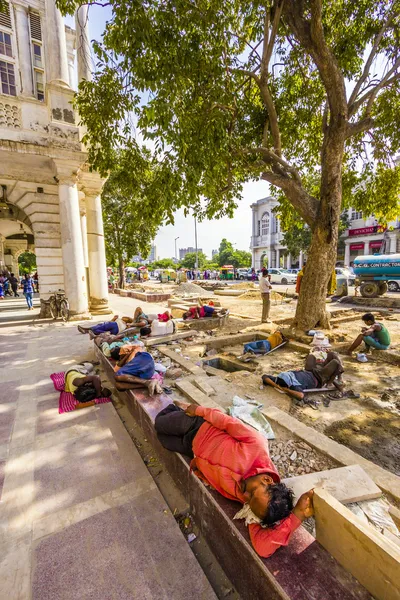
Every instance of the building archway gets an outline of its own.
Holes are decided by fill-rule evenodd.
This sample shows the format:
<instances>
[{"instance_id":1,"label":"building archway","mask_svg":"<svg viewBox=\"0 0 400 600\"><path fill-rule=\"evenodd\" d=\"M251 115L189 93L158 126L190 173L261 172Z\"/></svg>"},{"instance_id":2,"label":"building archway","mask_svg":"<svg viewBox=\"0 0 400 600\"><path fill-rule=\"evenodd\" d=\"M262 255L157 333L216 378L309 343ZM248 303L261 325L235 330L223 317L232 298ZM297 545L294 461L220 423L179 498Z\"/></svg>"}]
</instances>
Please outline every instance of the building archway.
<instances>
[{"instance_id":1,"label":"building archway","mask_svg":"<svg viewBox=\"0 0 400 600\"><path fill-rule=\"evenodd\" d=\"M7 201L0 201L0 271L12 272L17 276L19 275L18 258L23 252L30 251L34 251L34 237L32 224L27 214L19 207Z\"/></svg>"},{"instance_id":2,"label":"building archway","mask_svg":"<svg viewBox=\"0 0 400 600\"><path fill-rule=\"evenodd\" d=\"M258 269L263 269L264 267L268 267L268 256L266 252L264 252L260 257L259 265Z\"/></svg>"}]
</instances>

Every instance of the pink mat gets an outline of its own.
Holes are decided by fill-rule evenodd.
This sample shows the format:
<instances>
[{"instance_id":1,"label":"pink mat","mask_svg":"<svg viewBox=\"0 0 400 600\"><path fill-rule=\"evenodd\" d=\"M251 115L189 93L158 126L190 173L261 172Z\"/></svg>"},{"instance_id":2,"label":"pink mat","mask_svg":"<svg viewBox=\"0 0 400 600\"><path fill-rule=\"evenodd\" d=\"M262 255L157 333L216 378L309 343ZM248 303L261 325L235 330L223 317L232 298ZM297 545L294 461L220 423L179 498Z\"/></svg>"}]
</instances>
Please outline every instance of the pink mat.
<instances>
[{"instance_id":1,"label":"pink mat","mask_svg":"<svg viewBox=\"0 0 400 600\"><path fill-rule=\"evenodd\" d=\"M64 377L65 373L63 372L50 374L50 377L53 382L55 390L60 392L59 405L59 414L67 412L73 411L78 403L78 402L72 393L66 392L64 391L65 379ZM95 398L95 404L101 404L106 403L111 401L111 397L105 398Z\"/></svg>"}]
</instances>

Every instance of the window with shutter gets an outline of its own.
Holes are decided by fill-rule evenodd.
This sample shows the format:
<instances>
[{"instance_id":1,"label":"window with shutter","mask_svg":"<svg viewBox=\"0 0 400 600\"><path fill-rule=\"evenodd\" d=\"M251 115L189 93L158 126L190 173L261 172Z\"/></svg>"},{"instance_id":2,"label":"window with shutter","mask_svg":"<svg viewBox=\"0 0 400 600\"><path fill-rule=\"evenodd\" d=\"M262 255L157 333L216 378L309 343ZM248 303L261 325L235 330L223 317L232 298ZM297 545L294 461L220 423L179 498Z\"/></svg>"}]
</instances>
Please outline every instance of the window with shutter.
<instances>
[{"instance_id":1,"label":"window with shutter","mask_svg":"<svg viewBox=\"0 0 400 600\"><path fill-rule=\"evenodd\" d=\"M32 12L29 13L30 21L31 38L35 40L42 41L41 19L39 14Z\"/></svg>"},{"instance_id":2,"label":"window with shutter","mask_svg":"<svg viewBox=\"0 0 400 600\"><path fill-rule=\"evenodd\" d=\"M0 12L0 26L12 29L11 19L10 12L10 7L8 3L5 8L4 12Z\"/></svg>"}]
</instances>

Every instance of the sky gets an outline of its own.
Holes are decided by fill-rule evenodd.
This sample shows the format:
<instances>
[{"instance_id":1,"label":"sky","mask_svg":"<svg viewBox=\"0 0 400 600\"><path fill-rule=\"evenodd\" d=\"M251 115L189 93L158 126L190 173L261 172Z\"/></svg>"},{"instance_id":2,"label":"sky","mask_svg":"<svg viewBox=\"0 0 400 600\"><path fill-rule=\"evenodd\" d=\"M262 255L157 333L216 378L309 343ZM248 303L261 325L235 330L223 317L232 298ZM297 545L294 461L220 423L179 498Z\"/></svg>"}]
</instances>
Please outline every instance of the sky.
<instances>
[{"instance_id":1,"label":"sky","mask_svg":"<svg viewBox=\"0 0 400 600\"><path fill-rule=\"evenodd\" d=\"M225 217L218 220L208 220L198 223L197 230L198 246L210 258L213 249L218 249L220 242L224 237L230 241L237 250L249 250L250 243L252 216L250 205L254 202L269 195L269 184L263 181L247 183L243 189L242 198L232 219ZM175 224L166 226L160 228L154 242L156 246L156 256L160 258L175 257L175 238L180 237L177 241L177 249L179 257L179 248L185 248L189 246L195 246L194 217L184 217L183 209L175 213ZM90 39L100 41L103 33L106 21L111 18L111 11L109 7L91 6L89 14L89 31ZM75 28L74 17L66 17L65 21L68 26Z\"/></svg>"}]
</instances>

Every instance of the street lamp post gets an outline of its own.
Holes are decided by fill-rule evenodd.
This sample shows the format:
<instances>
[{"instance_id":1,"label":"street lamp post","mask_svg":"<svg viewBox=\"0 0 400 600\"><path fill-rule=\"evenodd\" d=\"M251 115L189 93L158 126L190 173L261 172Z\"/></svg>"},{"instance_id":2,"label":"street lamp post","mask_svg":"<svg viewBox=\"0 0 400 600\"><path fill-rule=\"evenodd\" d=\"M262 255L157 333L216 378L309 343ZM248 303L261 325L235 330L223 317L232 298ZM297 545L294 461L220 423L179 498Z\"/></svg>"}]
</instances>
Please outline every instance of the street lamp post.
<instances>
[{"instance_id":1,"label":"street lamp post","mask_svg":"<svg viewBox=\"0 0 400 600\"><path fill-rule=\"evenodd\" d=\"M195 252L196 256L195 265L196 271L198 268L198 256L197 237L197 221L195 216L194 220L195 230Z\"/></svg>"},{"instance_id":2,"label":"street lamp post","mask_svg":"<svg viewBox=\"0 0 400 600\"><path fill-rule=\"evenodd\" d=\"M175 257L178 261L177 250L177 245L176 243L179 238L179 237L180 236L176 237L174 241L175 241Z\"/></svg>"}]
</instances>

